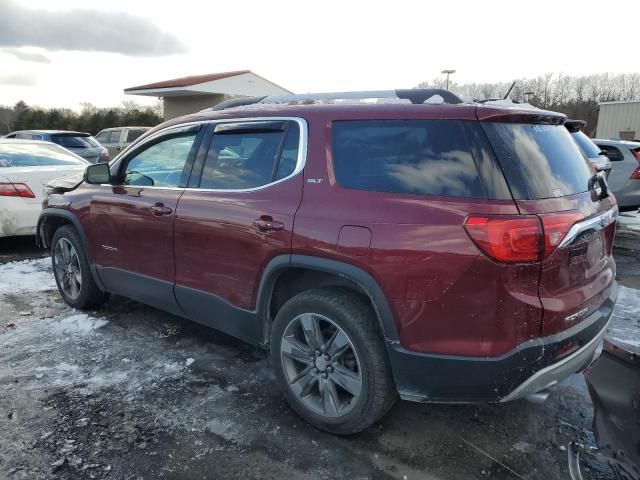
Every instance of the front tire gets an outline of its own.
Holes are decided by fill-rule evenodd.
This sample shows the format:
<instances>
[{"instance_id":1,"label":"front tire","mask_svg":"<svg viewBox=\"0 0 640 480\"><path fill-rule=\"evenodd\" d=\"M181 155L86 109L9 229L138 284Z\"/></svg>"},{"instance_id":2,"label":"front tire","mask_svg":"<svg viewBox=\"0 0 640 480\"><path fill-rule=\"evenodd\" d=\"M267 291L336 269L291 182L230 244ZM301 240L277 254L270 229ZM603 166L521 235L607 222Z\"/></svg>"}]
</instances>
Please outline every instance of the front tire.
<instances>
[{"instance_id":1,"label":"front tire","mask_svg":"<svg viewBox=\"0 0 640 480\"><path fill-rule=\"evenodd\" d=\"M87 256L77 233L73 227L66 225L59 228L55 233L52 241L51 254L54 276L60 293L66 303L73 308L82 309L96 308L104 303L109 296L99 289L93 278Z\"/></svg>"},{"instance_id":2,"label":"front tire","mask_svg":"<svg viewBox=\"0 0 640 480\"><path fill-rule=\"evenodd\" d=\"M290 299L280 310L276 316L271 335L271 362L281 388L291 407L307 421L319 429L336 434L346 435L360 432L381 418L394 404L397 396L383 340L372 311L360 298L337 289L318 289L304 292Z\"/></svg>"}]
</instances>

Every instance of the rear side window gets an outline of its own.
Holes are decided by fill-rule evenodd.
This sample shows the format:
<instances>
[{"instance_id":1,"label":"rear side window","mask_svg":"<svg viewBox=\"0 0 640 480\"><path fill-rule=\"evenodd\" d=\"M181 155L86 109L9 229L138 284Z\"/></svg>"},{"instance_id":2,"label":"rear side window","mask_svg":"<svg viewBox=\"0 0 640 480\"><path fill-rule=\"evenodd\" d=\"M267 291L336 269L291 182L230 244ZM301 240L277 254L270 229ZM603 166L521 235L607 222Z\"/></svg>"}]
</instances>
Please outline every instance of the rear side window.
<instances>
[{"instance_id":1,"label":"rear side window","mask_svg":"<svg viewBox=\"0 0 640 480\"><path fill-rule=\"evenodd\" d=\"M77 136L69 135L63 134L65 135L52 135L51 138L53 142L66 148L91 148L101 146L90 136Z\"/></svg>"},{"instance_id":2,"label":"rear side window","mask_svg":"<svg viewBox=\"0 0 640 480\"><path fill-rule=\"evenodd\" d=\"M617 148L613 146L607 145L600 145L601 149L603 150L610 161L623 161L624 157L621 151Z\"/></svg>"},{"instance_id":3,"label":"rear side window","mask_svg":"<svg viewBox=\"0 0 640 480\"><path fill-rule=\"evenodd\" d=\"M593 173L587 161L565 127L560 125L548 125L481 122L497 156L515 199L539 199L565 196L587 191L589 180Z\"/></svg>"},{"instance_id":4,"label":"rear side window","mask_svg":"<svg viewBox=\"0 0 640 480\"><path fill-rule=\"evenodd\" d=\"M571 134L574 139L580 148L587 158L597 158L600 154L600 150L588 136L582 132L579 131Z\"/></svg>"},{"instance_id":5,"label":"rear side window","mask_svg":"<svg viewBox=\"0 0 640 480\"><path fill-rule=\"evenodd\" d=\"M286 122L282 128L267 123L263 126L255 122L255 129L244 128L240 123L238 129L231 128L214 134L210 145L201 176L200 189L247 189L261 187L288 176L295 170L298 156L299 128L296 122Z\"/></svg>"},{"instance_id":6,"label":"rear side window","mask_svg":"<svg viewBox=\"0 0 640 480\"><path fill-rule=\"evenodd\" d=\"M141 136L147 130L141 129L132 129L127 132L126 139L126 143L130 143L132 142Z\"/></svg>"},{"instance_id":7,"label":"rear side window","mask_svg":"<svg viewBox=\"0 0 640 480\"><path fill-rule=\"evenodd\" d=\"M332 128L333 163L337 181L343 187L352 189L393 193L478 198L486 198L468 139L466 122L439 120L368 120L364 121L335 121Z\"/></svg>"}]
</instances>

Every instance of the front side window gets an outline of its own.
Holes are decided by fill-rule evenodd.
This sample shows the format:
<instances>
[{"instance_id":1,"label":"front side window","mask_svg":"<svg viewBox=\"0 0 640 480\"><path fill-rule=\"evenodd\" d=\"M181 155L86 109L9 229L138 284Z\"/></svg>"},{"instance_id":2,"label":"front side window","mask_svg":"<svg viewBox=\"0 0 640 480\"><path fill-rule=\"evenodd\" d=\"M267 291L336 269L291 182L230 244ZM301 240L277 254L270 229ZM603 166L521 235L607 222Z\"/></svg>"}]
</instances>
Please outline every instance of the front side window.
<instances>
[{"instance_id":1,"label":"front side window","mask_svg":"<svg viewBox=\"0 0 640 480\"><path fill-rule=\"evenodd\" d=\"M196 137L196 132L180 134L175 134L152 145L129 159L124 173L123 184L128 185L160 187L178 187L182 178L183 171Z\"/></svg>"},{"instance_id":2,"label":"front side window","mask_svg":"<svg viewBox=\"0 0 640 480\"><path fill-rule=\"evenodd\" d=\"M446 196L477 198L487 198L480 179L468 139L466 122L442 120L366 120L362 121L337 121L332 124L333 163L337 181L342 187L360 190L406 194Z\"/></svg>"},{"instance_id":3,"label":"front side window","mask_svg":"<svg viewBox=\"0 0 640 480\"><path fill-rule=\"evenodd\" d=\"M109 132L101 132L96 136L96 140L100 143L107 143L109 138Z\"/></svg>"},{"instance_id":4,"label":"front side window","mask_svg":"<svg viewBox=\"0 0 640 480\"><path fill-rule=\"evenodd\" d=\"M200 188L209 189L247 189L260 187L289 176L295 169L298 156L299 128L296 122L281 122L283 127L262 127L257 123L254 129L242 128L215 133L210 145L201 176Z\"/></svg>"},{"instance_id":5,"label":"front side window","mask_svg":"<svg viewBox=\"0 0 640 480\"><path fill-rule=\"evenodd\" d=\"M109 135L107 143L113 144L117 144L121 141L120 140L122 130L114 130L109 133Z\"/></svg>"}]
</instances>

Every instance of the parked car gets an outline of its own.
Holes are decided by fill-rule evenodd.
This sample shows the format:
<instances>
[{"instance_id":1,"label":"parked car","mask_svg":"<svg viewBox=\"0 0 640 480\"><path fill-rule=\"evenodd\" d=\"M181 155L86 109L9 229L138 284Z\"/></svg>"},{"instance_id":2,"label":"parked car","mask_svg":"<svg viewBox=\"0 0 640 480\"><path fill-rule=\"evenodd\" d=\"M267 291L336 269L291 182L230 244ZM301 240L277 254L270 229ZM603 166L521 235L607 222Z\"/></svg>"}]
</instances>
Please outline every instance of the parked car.
<instances>
[{"instance_id":1,"label":"parked car","mask_svg":"<svg viewBox=\"0 0 640 480\"><path fill-rule=\"evenodd\" d=\"M586 126L586 122L581 120L573 120L567 119L564 124L571 134L573 138L584 155L588 160L596 171L600 171L604 173L606 178L608 178L612 167L609 159L605 154L582 130Z\"/></svg>"},{"instance_id":2,"label":"parked car","mask_svg":"<svg viewBox=\"0 0 640 480\"><path fill-rule=\"evenodd\" d=\"M152 127L119 127L115 128L109 128L101 130L96 136L96 140L102 145L108 149L111 158L115 157L120 152L150 129Z\"/></svg>"},{"instance_id":3,"label":"parked car","mask_svg":"<svg viewBox=\"0 0 640 480\"><path fill-rule=\"evenodd\" d=\"M57 130L23 130L9 133L5 138L9 138L38 140L52 142L61 146L92 163L105 163L109 161L109 153L107 149L99 144L89 133Z\"/></svg>"},{"instance_id":4,"label":"parked car","mask_svg":"<svg viewBox=\"0 0 640 480\"><path fill-rule=\"evenodd\" d=\"M39 141L8 139L0 139L0 237L23 235L32 235L36 233L36 226L42 207L44 185L50 180L76 172L82 172L89 163L76 155L55 144Z\"/></svg>"},{"instance_id":5,"label":"parked car","mask_svg":"<svg viewBox=\"0 0 640 480\"><path fill-rule=\"evenodd\" d=\"M63 300L78 310L97 307L111 291L215 328L271 351L270 358L280 388L294 410L316 427L336 434L352 434L374 423L387 412L398 398L421 402L503 402L533 395L544 397L548 388L591 363L605 334L617 294L612 250L618 206L601 176L593 172L563 124L565 115L547 111L465 103L447 90L391 91L273 97L226 102L211 110L168 121L149 132L109 165L89 165L84 182L75 188L58 188L45 203L38 230L40 242L51 249L56 280ZM323 100L391 97L386 103L328 104ZM437 94L444 104L424 104Z\"/></svg>"},{"instance_id":6,"label":"parked car","mask_svg":"<svg viewBox=\"0 0 640 480\"><path fill-rule=\"evenodd\" d=\"M620 208L627 209L637 209L640 205L640 142L635 142L620 140L595 139L594 141L599 148L607 155L612 165L612 170L607 180L611 189L615 194Z\"/></svg>"}]
</instances>

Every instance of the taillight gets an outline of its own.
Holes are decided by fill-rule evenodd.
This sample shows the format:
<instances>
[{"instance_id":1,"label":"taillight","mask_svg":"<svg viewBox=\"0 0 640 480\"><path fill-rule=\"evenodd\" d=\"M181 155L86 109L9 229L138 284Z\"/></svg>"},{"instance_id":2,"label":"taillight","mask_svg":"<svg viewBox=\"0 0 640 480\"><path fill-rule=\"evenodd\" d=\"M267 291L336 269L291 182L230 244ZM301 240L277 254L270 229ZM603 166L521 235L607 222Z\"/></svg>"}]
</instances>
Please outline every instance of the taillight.
<instances>
[{"instance_id":1,"label":"taillight","mask_svg":"<svg viewBox=\"0 0 640 480\"><path fill-rule=\"evenodd\" d=\"M35 196L31 189L24 183L0 183L0 196L18 197L27 198L35 198Z\"/></svg>"},{"instance_id":2,"label":"taillight","mask_svg":"<svg viewBox=\"0 0 640 480\"><path fill-rule=\"evenodd\" d=\"M636 149L638 150L631 150L632 153L636 159L638 161L639 165L630 176L630 179L640 179L640 149Z\"/></svg>"},{"instance_id":3,"label":"taillight","mask_svg":"<svg viewBox=\"0 0 640 480\"><path fill-rule=\"evenodd\" d=\"M541 217L544 234L544 258L548 257L560 244L572 226L577 222L585 218L579 211L567 211L558 213L542 214L538 215Z\"/></svg>"},{"instance_id":4,"label":"taillight","mask_svg":"<svg viewBox=\"0 0 640 480\"><path fill-rule=\"evenodd\" d=\"M584 218L578 211L568 211L548 214L511 216L501 215L471 215L465 220L464 227L470 237L482 252L496 261L508 263L517 263L536 262L548 257L560 244L573 225Z\"/></svg>"},{"instance_id":5,"label":"taillight","mask_svg":"<svg viewBox=\"0 0 640 480\"><path fill-rule=\"evenodd\" d=\"M521 216L508 216L500 215L492 216L470 215L465 221L464 226L468 234L481 251L496 261L510 263L535 262L540 261L543 248L543 235L542 226L538 217L533 215Z\"/></svg>"}]
</instances>

